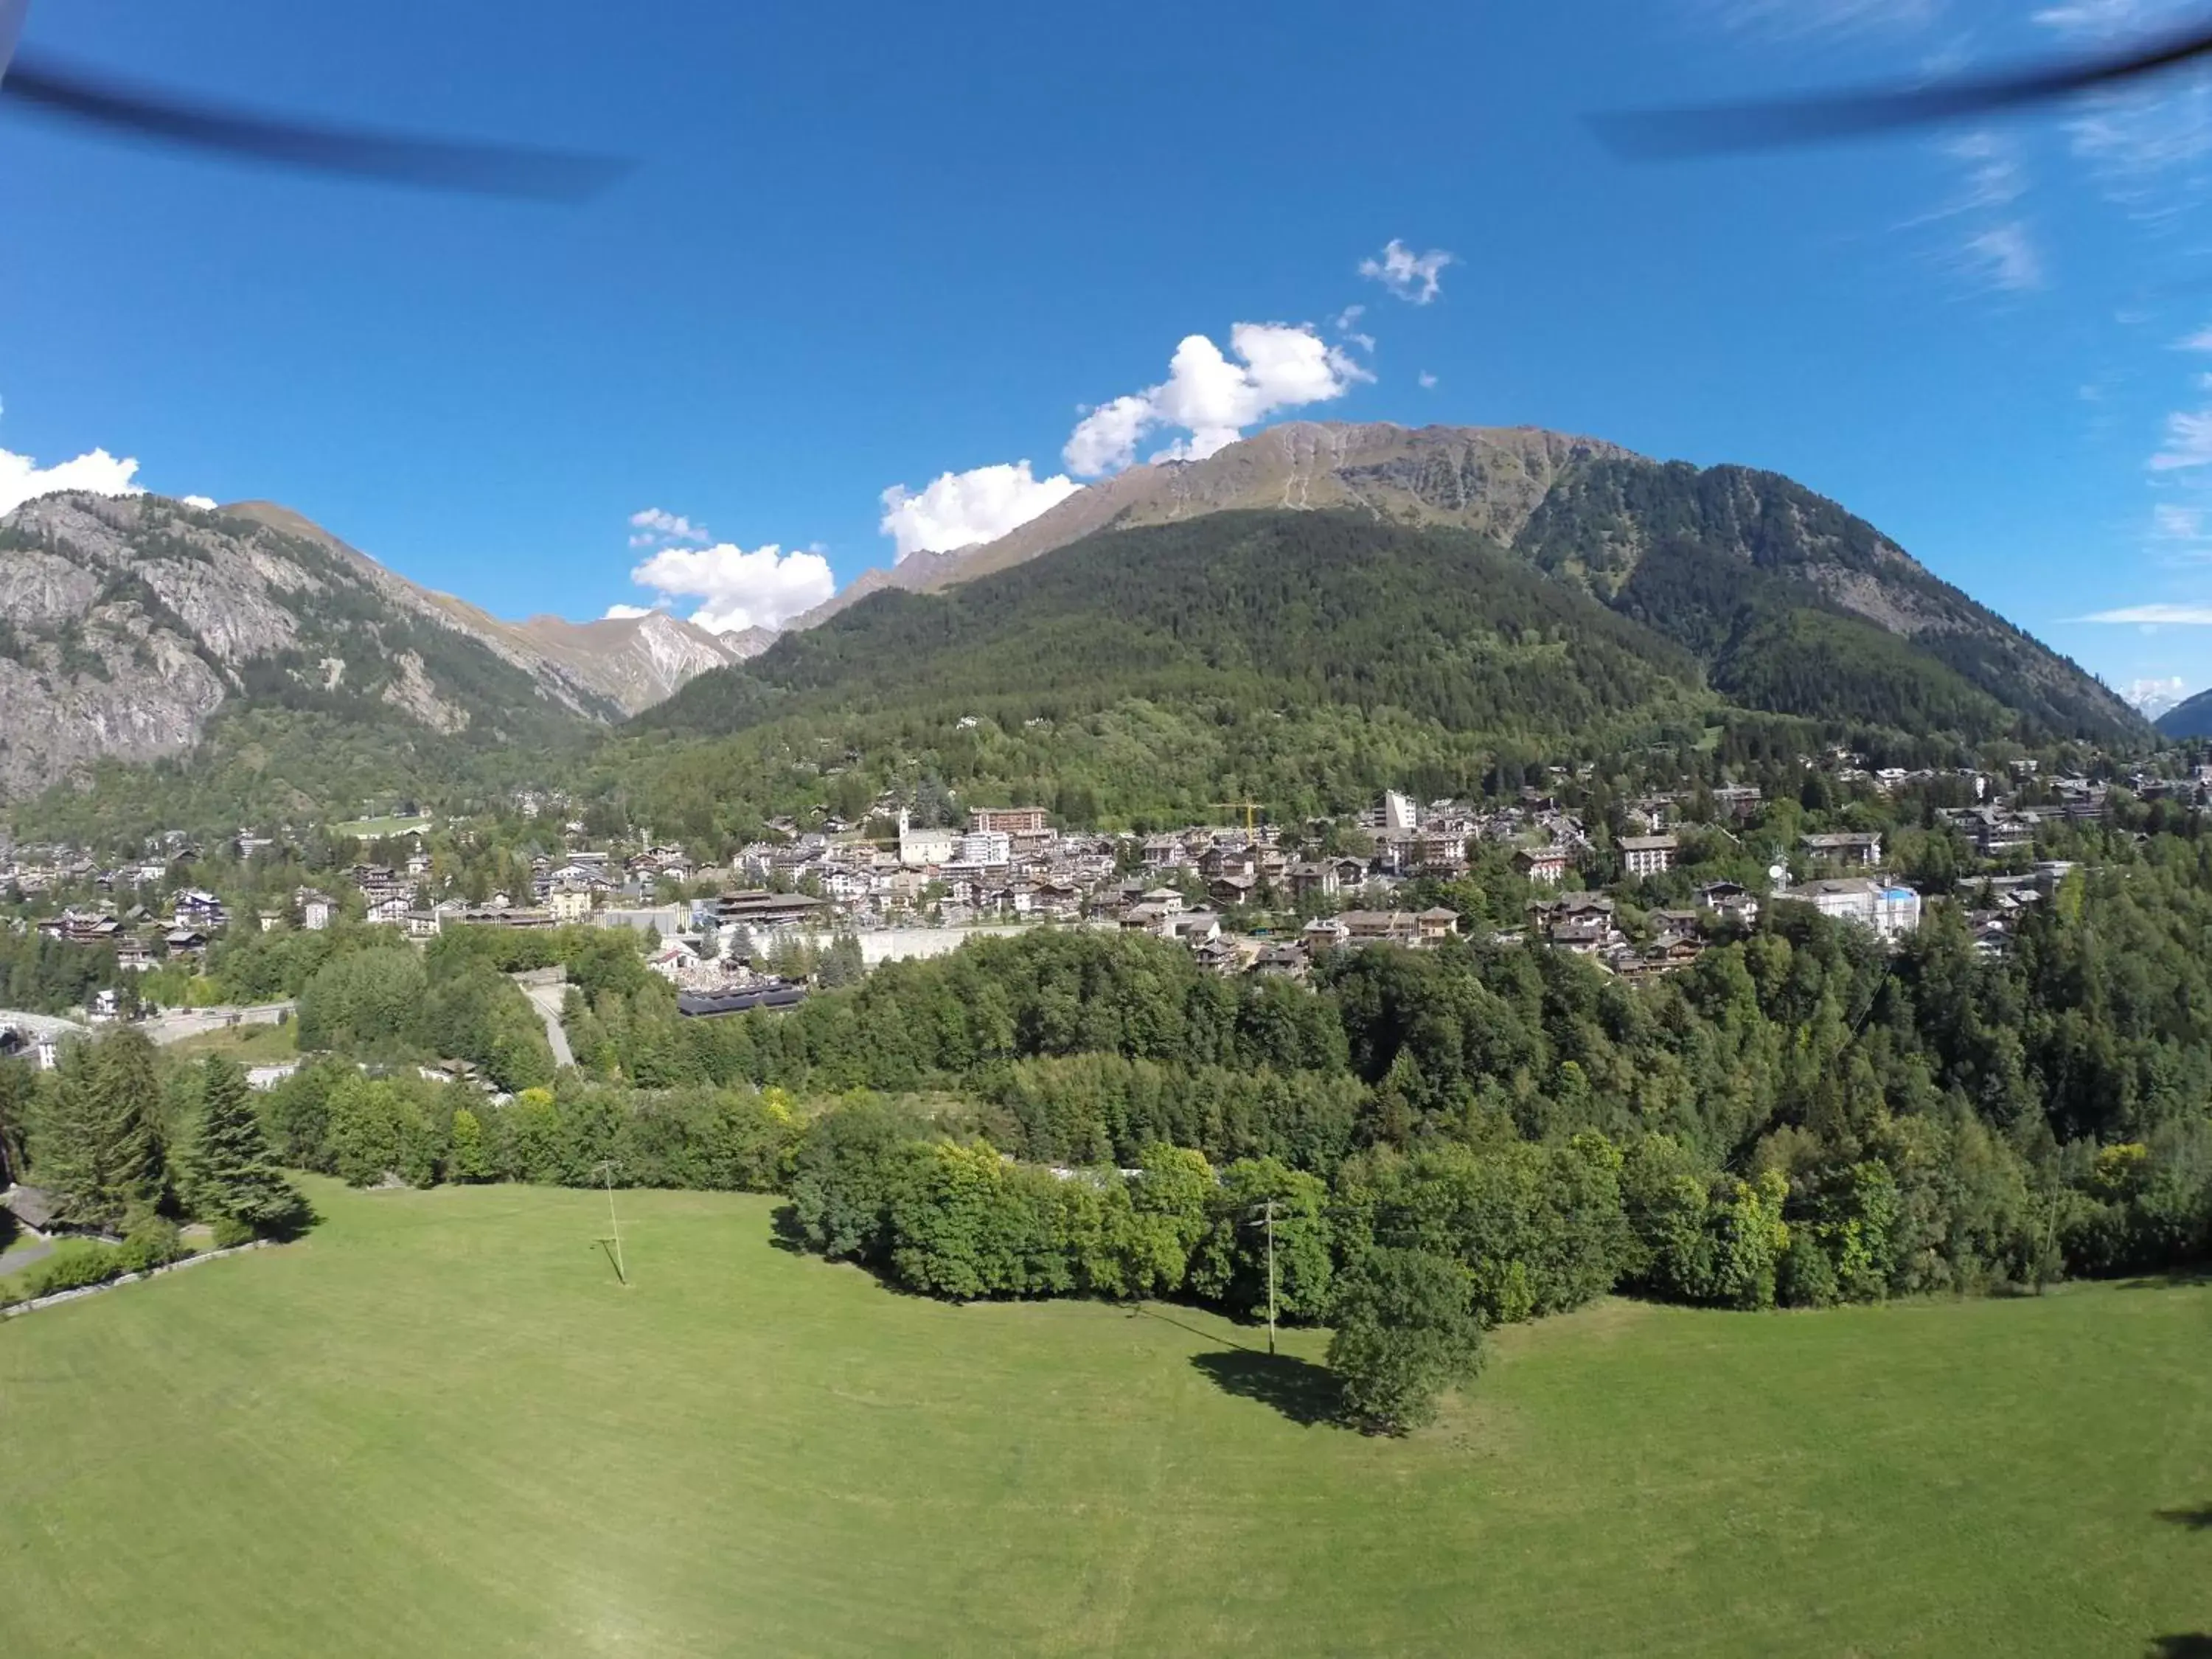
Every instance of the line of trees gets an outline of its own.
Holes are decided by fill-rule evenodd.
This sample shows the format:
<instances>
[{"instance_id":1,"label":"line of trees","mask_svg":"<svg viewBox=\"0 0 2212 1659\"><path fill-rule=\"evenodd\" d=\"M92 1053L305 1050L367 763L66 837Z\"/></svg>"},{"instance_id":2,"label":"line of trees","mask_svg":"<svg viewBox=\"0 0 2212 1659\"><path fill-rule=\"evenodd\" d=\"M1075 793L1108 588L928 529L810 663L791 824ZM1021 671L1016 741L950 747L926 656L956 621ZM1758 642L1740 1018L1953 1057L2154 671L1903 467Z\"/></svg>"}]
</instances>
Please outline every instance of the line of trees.
<instances>
[{"instance_id":1,"label":"line of trees","mask_svg":"<svg viewBox=\"0 0 2212 1659\"><path fill-rule=\"evenodd\" d=\"M216 1246L293 1235L313 1219L303 1196L282 1172L242 1070L227 1056L212 1055L198 1066L166 1068L143 1034L125 1026L97 1039L70 1044L54 1073L34 1086L21 1062L9 1062L0 1097L21 1120L14 1159L23 1179L52 1193L58 1224L82 1235L30 1270L22 1293L33 1296L99 1281L169 1261L180 1255L179 1222L208 1223ZM11 1125L0 1122L0 1141L15 1133Z\"/></svg>"}]
</instances>

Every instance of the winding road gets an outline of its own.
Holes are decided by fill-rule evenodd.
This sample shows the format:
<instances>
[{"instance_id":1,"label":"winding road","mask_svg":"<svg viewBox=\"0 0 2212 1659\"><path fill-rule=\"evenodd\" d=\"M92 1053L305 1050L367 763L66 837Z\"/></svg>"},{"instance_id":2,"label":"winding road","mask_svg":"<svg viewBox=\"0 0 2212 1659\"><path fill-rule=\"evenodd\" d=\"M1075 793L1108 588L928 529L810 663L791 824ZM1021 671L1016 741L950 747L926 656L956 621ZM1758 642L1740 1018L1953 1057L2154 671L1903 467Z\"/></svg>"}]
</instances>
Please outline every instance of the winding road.
<instances>
[{"instance_id":1,"label":"winding road","mask_svg":"<svg viewBox=\"0 0 2212 1659\"><path fill-rule=\"evenodd\" d=\"M567 988L563 983L544 984L522 982L522 989L538 1011L544 1022L549 1042L557 1066L568 1066L574 1065L574 1058L561 1020L561 1013Z\"/></svg>"}]
</instances>

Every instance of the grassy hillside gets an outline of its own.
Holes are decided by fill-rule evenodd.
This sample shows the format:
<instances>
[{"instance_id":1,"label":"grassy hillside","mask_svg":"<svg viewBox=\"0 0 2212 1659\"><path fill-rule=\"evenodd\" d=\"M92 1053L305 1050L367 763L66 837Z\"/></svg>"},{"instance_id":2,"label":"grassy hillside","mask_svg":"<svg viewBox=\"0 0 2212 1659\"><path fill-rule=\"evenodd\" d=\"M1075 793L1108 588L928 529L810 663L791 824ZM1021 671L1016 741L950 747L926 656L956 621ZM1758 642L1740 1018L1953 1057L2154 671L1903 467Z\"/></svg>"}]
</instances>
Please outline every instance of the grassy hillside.
<instances>
[{"instance_id":1,"label":"grassy hillside","mask_svg":"<svg viewBox=\"0 0 2212 1659\"><path fill-rule=\"evenodd\" d=\"M765 1200L685 1193L622 1196L634 1289L619 1290L592 1246L606 1213L593 1194L504 1188L363 1194L315 1184L328 1224L300 1246L213 1264L0 1327L0 1389L9 1426L0 1469L0 1648L43 1655L471 1653L995 1653L2123 1655L2212 1626L2212 1538L2185 1522L2212 1498L2212 1378L2201 1363L2212 1289L2092 1287L2034 1299L1760 1316L1613 1304L1504 1334L1475 1394L1413 1440L1375 1441L1320 1423L1322 1334L1297 1332L1271 1362L1255 1333L1189 1310L1070 1304L955 1306L889 1293L863 1275L773 1249Z\"/></svg>"}]
</instances>

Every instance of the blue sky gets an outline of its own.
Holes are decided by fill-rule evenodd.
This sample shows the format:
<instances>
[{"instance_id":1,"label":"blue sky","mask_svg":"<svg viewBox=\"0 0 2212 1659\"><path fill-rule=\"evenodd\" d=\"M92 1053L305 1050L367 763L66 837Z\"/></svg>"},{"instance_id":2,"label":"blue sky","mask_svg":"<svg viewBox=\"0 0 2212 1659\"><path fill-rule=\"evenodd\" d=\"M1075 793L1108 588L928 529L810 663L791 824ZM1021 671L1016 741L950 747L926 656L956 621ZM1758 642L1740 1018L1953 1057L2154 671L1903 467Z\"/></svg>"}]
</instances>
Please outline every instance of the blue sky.
<instances>
[{"instance_id":1,"label":"blue sky","mask_svg":"<svg viewBox=\"0 0 2212 1659\"><path fill-rule=\"evenodd\" d=\"M283 500L409 575L511 616L661 601L726 624L774 619L874 563L909 543L996 528L1094 471L1291 416L1547 426L1602 435L1652 454L1785 471L1875 521L1934 568L2112 680L2212 684L2212 88L2186 81L2130 101L1800 154L1663 166L1624 165L1587 134L1585 112L1894 76L2112 40L2190 13L2172 0L1583 0L1573 6L1188 7L586 5L579 0L383 0L375 6L40 0L27 44L121 73L287 112L635 155L638 171L580 209L411 194L154 155L0 112L0 490L38 478L121 482L123 469L164 493Z\"/></svg>"}]
</instances>

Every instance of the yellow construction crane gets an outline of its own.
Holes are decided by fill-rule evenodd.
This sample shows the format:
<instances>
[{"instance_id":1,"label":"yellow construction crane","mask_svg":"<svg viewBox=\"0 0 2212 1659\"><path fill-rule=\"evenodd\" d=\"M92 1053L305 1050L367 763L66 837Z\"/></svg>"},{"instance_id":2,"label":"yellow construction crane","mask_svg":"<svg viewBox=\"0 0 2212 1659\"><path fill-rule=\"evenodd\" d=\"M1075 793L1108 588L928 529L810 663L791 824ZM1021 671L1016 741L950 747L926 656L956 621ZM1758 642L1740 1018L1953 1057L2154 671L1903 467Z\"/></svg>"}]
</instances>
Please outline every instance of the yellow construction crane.
<instances>
[{"instance_id":1,"label":"yellow construction crane","mask_svg":"<svg viewBox=\"0 0 2212 1659\"><path fill-rule=\"evenodd\" d=\"M1249 836L1256 830L1256 816L1266 810L1266 803L1246 800L1243 801L1221 801L1207 804L1216 809L1243 811L1245 815L1245 827Z\"/></svg>"}]
</instances>

